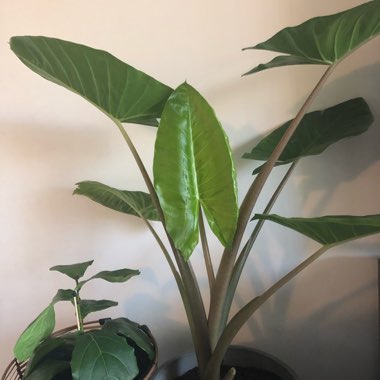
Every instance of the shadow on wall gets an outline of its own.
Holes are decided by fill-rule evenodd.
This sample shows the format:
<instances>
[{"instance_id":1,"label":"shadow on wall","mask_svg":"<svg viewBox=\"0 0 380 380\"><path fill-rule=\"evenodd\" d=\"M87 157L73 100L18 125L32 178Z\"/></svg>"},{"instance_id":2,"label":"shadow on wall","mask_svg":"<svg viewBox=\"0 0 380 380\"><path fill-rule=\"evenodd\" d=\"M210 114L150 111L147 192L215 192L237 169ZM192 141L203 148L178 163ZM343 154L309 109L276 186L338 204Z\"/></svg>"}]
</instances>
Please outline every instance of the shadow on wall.
<instances>
[{"instance_id":1,"label":"shadow on wall","mask_svg":"<svg viewBox=\"0 0 380 380\"><path fill-rule=\"evenodd\" d=\"M146 293L136 295L128 300L124 312L129 318L131 314L139 316L139 323L147 324L154 336L158 344L159 350L159 360L160 364L172 358L193 350L190 331L186 322L183 307L180 301L180 297L177 293L175 286L171 282L170 287L167 291L160 289L160 297L154 297ZM134 310L128 309L128 304L136 306Z\"/></svg>"},{"instance_id":2,"label":"shadow on wall","mask_svg":"<svg viewBox=\"0 0 380 380\"><path fill-rule=\"evenodd\" d=\"M355 159L355 165L346 165L351 170L342 172L345 175L350 175L347 179L355 177L360 172L374 162L380 159L380 152L377 148L380 134L380 110L378 106L380 100L380 96L377 89L380 87L380 64L377 64L356 70L351 73L330 82L323 88L321 93L317 98L311 110L323 109L355 97L364 97L368 103L374 116L375 120L369 131L362 136L354 137L354 140L350 139L343 143L338 143L327 149L322 155L333 151L337 151L332 158L342 156L347 159ZM240 159L243 154L250 151L262 138L276 128L282 124L273 127L264 133L239 146L234 149L234 154L238 168L244 168L248 166L254 168L261 163L255 160L253 165L251 160ZM297 104L292 107L292 114L295 115L302 105L304 95ZM318 187L325 182L320 181ZM347 149L343 144L347 142Z\"/></svg>"},{"instance_id":3,"label":"shadow on wall","mask_svg":"<svg viewBox=\"0 0 380 380\"><path fill-rule=\"evenodd\" d=\"M378 357L378 297L377 260L365 258L326 258L315 263L297 278L283 288L263 306L249 322L248 327L254 339L253 345L277 356L293 367L301 378L309 380L336 379L355 380L359 379L374 380L379 378L380 371Z\"/></svg>"},{"instance_id":4,"label":"shadow on wall","mask_svg":"<svg viewBox=\"0 0 380 380\"><path fill-rule=\"evenodd\" d=\"M113 125L89 125L85 123L77 126L67 126L57 122L52 125L31 125L27 123L20 125L1 125L1 148L2 162L11 165L12 172L26 171L31 177L36 176L45 184L50 184L62 178L66 184L69 177L77 181L84 177L97 174L102 169L106 169L105 175L112 178L121 169L125 179L125 172L132 161L127 146ZM119 165L115 166L116 154Z\"/></svg>"},{"instance_id":5,"label":"shadow on wall","mask_svg":"<svg viewBox=\"0 0 380 380\"><path fill-rule=\"evenodd\" d=\"M72 195L76 182L87 179L96 180L124 187L126 183L115 183L115 181L129 181L130 187L138 187L140 180L137 176L137 169L133 167L129 170L133 163L123 142L114 129L104 126L92 128L87 125L69 129L58 122L56 126L14 125L1 126L2 134L0 154L3 165L2 174L4 179L2 190L4 202L3 212L11 218L15 218L15 223L18 227L17 233L34 233L34 237L24 236L25 240L36 241L49 231L56 238L53 247L60 246L60 241L71 234L78 235L77 228L81 224L83 238L89 242L94 241L98 231L117 226L122 229L126 222L131 233L145 232L145 228L133 218L132 223L123 215L95 204L86 198ZM49 236L44 236L45 243L49 241ZM17 232L14 230L9 230L9 234ZM26 226L33 226L32 230Z\"/></svg>"},{"instance_id":6,"label":"shadow on wall","mask_svg":"<svg viewBox=\"0 0 380 380\"><path fill-rule=\"evenodd\" d=\"M162 363L167 360L193 350L190 331L187 323L183 306L180 300L180 295L174 281L171 277L163 276L149 266L140 268L147 290L153 289L153 294L141 291L128 299L123 307L123 313L129 318L137 320L140 323L145 324L149 327L158 343L159 351L159 362Z\"/></svg>"},{"instance_id":7,"label":"shadow on wall","mask_svg":"<svg viewBox=\"0 0 380 380\"><path fill-rule=\"evenodd\" d=\"M264 305L248 323L247 328L254 341L248 338L245 330L243 340L246 345L262 349L278 357L295 369L302 380L335 379L355 380L359 379L376 380L380 372L377 353L378 331L378 307L377 260L364 258L327 258L315 263L301 275L282 289ZM155 297L145 294L137 294L128 301L124 309L126 314L133 319L134 315L145 316L138 321L148 324L157 340L160 348L160 362L193 349L187 325L184 321L180 303L173 302L174 297L179 297L174 287L167 283L162 292ZM134 310L129 309L127 305L134 305ZM154 310L154 316L148 311Z\"/></svg>"},{"instance_id":8,"label":"shadow on wall","mask_svg":"<svg viewBox=\"0 0 380 380\"><path fill-rule=\"evenodd\" d=\"M320 215L320 210L324 210L335 192L340 185L345 185L380 163L380 151L378 147L380 139L380 111L378 105L380 101L380 96L373 89L380 87L380 65L373 65L362 69L336 80L325 88L326 95L335 99L340 93L351 94L345 98L352 97L351 93L360 92L356 95L365 97L374 115L375 121L367 132L360 136L350 138L336 144L324 152L320 159L311 157L303 161L298 169L297 173L301 178L299 194L303 194L303 201L306 201L308 194L316 190L322 194L318 202L310 212L312 214ZM362 187L360 192L353 189L341 200L348 206L358 204L360 210L360 203L366 203L366 192L375 187L378 182L378 178L366 175L365 180L366 188ZM380 204L378 198L373 197L372 201L377 202L371 205L372 212L379 212ZM361 93L361 88L370 90L368 96Z\"/></svg>"},{"instance_id":9,"label":"shadow on wall","mask_svg":"<svg viewBox=\"0 0 380 380\"><path fill-rule=\"evenodd\" d=\"M367 132L361 135L341 141L328 148L322 154L305 158L298 164L295 172L281 195L273 212L277 210L278 206L286 208L285 215L304 216L317 216L329 214L368 214L377 212L380 207L380 202L374 191L377 187L378 177L373 175L379 166L380 152L378 145L380 138L380 111L377 105L380 101L380 96L374 90L374 86L380 86L380 65L371 65L334 80L326 86L318 99L323 105L313 107L313 109L321 109L358 96L363 96L367 101L374 115L375 121ZM264 134L240 146L234 151L238 168L238 172L250 170L260 165L258 161L239 159L243 153L248 152L263 138ZM281 173L285 173L285 168L274 168L272 176L260 201L274 191L277 182L281 177Z\"/></svg>"}]
</instances>

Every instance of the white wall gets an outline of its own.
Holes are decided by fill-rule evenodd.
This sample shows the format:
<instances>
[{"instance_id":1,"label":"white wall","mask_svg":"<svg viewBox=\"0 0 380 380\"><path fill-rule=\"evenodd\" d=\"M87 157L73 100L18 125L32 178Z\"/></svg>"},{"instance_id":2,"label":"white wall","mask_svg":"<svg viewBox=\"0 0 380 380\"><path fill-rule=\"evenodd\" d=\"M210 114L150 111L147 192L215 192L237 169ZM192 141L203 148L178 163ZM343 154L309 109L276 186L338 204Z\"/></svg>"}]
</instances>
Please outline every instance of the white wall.
<instances>
[{"instance_id":1,"label":"white wall","mask_svg":"<svg viewBox=\"0 0 380 380\"><path fill-rule=\"evenodd\" d=\"M94 270L123 267L140 268L142 275L121 286L96 282L87 296L117 298L121 307L106 314L113 316L125 314L150 326L159 342L161 361L191 348L190 337L175 285L155 243L139 220L118 214L71 194L76 181L91 179L132 190L145 189L130 154L111 122L85 101L63 89L42 79L23 66L8 48L8 40L13 35L47 35L78 42L106 50L173 87L186 80L199 89L214 107L228 133L237 161L241 194L247 188L253 163L239 159L264 132L292 117L323 71L321 67L296 67L276 69L245 78L241 74L269 57L270 53L239 50L264 40L283 27L297 24L310 17L336 12L360 4L360 0L321 1L287 0L252 1L247 0L139 1L124 0L102 1L0 0L0 163L1 193L0 221L1 233L0 279L0 370L11 359L13 345L19 333L49 301L57 287L69 287L66 279L47 270L52 265L95 259ZM303 380L332 379L378 379L376 272L375 258L379 257L379 237L370 237L335 250L274 296L245 327L236 341L261 348L279 357L295 369ZM341 143L318 158L304 159L281 197L274 212L286 215L310 216L336 213L369 214L379 212L380 133L378 120L367 134ZM311 252L317 246L292 233L269 224L264 229L255 257L250 260L235 306L241 305ZM332 76L313 108L325 107L356 96L364 96L380 121L379 38L349 57ZM147 166L151 166L155 129L131 125L129 130ZM62 306L58 327L74 323L72 311ZM194 265L200 273L201 285L207 287L198 249L194 254ZM263 198L269 197L273 180ZM264 198L258 207L259 212L266 202Z\"/></svg>"}]
</instances>

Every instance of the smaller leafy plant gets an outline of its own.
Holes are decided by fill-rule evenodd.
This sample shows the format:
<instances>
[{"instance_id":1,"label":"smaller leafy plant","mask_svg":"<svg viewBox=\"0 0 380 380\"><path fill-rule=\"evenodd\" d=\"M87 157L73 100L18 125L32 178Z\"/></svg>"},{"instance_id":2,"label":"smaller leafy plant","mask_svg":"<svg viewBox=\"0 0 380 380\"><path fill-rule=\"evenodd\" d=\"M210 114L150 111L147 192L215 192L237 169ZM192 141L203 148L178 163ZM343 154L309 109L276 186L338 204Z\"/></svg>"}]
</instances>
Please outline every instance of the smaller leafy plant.
<instances>
[{"instance_id":1,"label":"smaller leafy plant","mask_svg":"<svg viewBox=\"0 0 380 380\"><path fill-rule=\"evenodd\" d=\"M76 380L105 379L137 379L144 366L148 367L153 360L154 354L154 345L142 326L126 318L110 319L101 320L101 328L85 330L84 320L90 313L103 310L117 305L117 302L109 300L95 300L81 299L80 292L85 284L94 279L100 279L114 283L122 283L139 274L139 271L125 268L111 271L102 271L85 280L81 279L87 270L94 260L75 264L54 266L49 270L61 272L75 281L75 289L59 289L50 303L26 329L19 338L14 348L14 353L17 360L22 361L28 360L23 379L28 380L51 379L55 380L72 379ZM55 327L55 305L62 301L69 301L74 305L77 322L77 331L70 331L61 335L51 335Z\"/></svg>"}]
</instances>

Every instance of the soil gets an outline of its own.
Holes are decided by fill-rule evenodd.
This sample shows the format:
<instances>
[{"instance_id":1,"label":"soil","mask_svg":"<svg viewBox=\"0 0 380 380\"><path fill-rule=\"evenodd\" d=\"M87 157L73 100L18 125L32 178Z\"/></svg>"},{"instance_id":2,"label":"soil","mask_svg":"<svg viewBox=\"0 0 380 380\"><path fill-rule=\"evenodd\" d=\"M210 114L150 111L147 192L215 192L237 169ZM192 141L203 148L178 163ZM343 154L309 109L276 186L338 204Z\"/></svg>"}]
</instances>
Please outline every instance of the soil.
<instances>
[{"instance_id":1,"label":"soil","mask_svg":"<svg viewBox=\"0 0 380 380\"><path fill-rule=\"evenodd\" d=\"M236 373L234 380L283 380L279 376L267 371L249 367L235 367ZM183 375L180 376L173 380L199 380L199 372L197 367L190 370ZM222 379L224 375L230 367L222 367L221 377Z\"/></svg>"}]
</instances>

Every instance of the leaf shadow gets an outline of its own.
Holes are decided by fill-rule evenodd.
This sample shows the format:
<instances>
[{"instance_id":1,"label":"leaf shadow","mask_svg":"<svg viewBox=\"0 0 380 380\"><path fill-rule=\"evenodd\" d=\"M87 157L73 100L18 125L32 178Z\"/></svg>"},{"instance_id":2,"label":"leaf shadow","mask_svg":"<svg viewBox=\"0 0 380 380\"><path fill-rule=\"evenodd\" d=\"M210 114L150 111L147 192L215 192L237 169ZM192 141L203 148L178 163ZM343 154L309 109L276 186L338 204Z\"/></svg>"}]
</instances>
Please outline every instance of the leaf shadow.
<instances>
[{"instance_id":1,"label":"leaf shadow","mask_svg":"<svg viewBox=\"0 0 380 380\"><path fill-rule=\"evenodd\" d=\"M368 373L362 378L377 378L375 374L379 375L379 368L372 367L376 360L370 355L371 349L376 351L377 321L377 259L368 259L332 257L320 260L295 280L280 290L261 310L254 319L264 321L261 325L256 321L253 327L262 326L261 334L257 335L253 332L255 346L271 352L292 366L301 378L316 380L320 378L338 378L344 374L343 378L352 379L359 378L355 366L347 365L347 358L355 358L361 362ZM363 337L362 325L371 332ZM363 353L363 344L354 344L361 339L366 342ZM357 275L358 271L362 279L355 281L353 276ZM323 284L318 280L324 278Z\"/></svg>"},{"instance_id":2,"label":"leaf shadow","mask_svg":"<svg viewBox=\"0 0 380 380\"><path fill-rule=\"evenodd\" d=\"M374 115L375 121L368 132L356 137L343 140L330 147L320 155L318 161L313 157L308 157L302 160L297 170L301 176L305 177L303 181L306 195L312 189L323 189L328 194L331 188L325 189L325 182L323 177L319 179L310 174L316 172L325 174L327 178L340 179L345 182L355 178L364 170L380 159L380 152L377 147L380 136L380 109L376 106L380 101L380 96L376 90L380 85L380 64L374 64L356 70L329 82L323 89L311 110L322 109L352 98L361 96L366 99ZM245 171L248 165L253 167L251 160L240 159L243 153L250 151L265 135L283 123L279 123L268 131L245 142L234 149L234 154L239 170ZM300 101L292 106L294 115L301 106L302 102ZM328 170L323 173L323 166L327 166ZM259 166L260 162L255 161L255 167Z\"/></svg>"}]
</instances>

